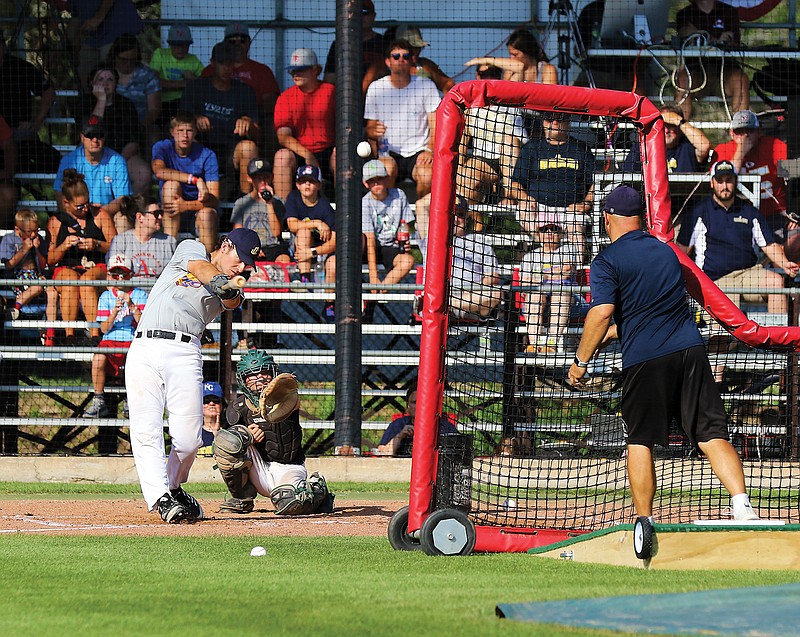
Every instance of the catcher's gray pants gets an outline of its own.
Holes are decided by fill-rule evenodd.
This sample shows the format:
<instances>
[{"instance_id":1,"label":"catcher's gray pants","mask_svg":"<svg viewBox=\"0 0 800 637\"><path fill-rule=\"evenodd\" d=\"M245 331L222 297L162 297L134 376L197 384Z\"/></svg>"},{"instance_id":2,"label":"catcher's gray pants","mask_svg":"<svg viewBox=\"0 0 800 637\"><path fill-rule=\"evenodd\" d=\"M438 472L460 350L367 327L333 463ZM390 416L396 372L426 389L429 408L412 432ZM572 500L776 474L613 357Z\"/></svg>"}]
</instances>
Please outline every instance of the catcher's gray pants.
<instances>
[{"instance_id":1,"label":"catcher's gray pants","mask_svg":"<svg viewBox=\"0 0 800 637\"><path fill-rule=\"evenodd\" d=\"M307 479L307 471L305 465L286 464L265 461L255 448L250 447L247 451L247 456L252 462L252 466L249 472L250 481L255 487L261 496L270 497L272 491L276 486L288 484L296 486Z\"/></svg>"}]
</instances>

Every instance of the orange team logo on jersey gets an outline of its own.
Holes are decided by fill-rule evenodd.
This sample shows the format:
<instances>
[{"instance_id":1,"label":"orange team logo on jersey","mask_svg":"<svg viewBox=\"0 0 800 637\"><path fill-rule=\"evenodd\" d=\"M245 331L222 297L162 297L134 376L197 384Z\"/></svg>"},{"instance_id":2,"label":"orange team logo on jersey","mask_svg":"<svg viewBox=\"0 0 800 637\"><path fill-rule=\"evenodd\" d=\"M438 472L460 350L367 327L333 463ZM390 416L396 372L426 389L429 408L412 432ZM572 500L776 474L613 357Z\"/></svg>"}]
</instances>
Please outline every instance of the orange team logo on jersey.
<instances>
[{"instance_id":1,"label":"orange team logo on jersey","mask_svg":"<svg viewBox=\"0 0 800 637\"><path fill-rule=\"evenodd\" d=\"M175 282L176 286L196 288L202 287L204 285L192 274L188 273L180 278Z\"/></svg>"}]
</instances>

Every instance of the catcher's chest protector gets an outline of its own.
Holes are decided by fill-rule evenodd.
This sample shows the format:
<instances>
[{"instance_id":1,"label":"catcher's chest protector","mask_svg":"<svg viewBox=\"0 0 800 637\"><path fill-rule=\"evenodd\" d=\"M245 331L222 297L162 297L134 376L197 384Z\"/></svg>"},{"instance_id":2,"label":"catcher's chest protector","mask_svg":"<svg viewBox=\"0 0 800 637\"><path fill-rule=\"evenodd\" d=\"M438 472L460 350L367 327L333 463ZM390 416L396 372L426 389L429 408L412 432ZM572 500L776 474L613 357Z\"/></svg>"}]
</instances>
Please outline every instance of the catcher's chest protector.
<instances>
[{"instance_id":1,"label":"catcher's chest protector","mask_svg":"<svg viewBox=\"0 0 800 637\"><path fill-rule=\"evenodd\" d=\"M249 409L245 403L243 396L238 396L235 402L235 409L244 419L247 425L254 424L260 427L265 433L265 440L254 445L254 446L266 461L287 464L304 464L305 457L302 447L302 429L299 423L299 410L294 411L288 418L279 423L270 423L259 414Z\"/></svg>"}]
</instances>

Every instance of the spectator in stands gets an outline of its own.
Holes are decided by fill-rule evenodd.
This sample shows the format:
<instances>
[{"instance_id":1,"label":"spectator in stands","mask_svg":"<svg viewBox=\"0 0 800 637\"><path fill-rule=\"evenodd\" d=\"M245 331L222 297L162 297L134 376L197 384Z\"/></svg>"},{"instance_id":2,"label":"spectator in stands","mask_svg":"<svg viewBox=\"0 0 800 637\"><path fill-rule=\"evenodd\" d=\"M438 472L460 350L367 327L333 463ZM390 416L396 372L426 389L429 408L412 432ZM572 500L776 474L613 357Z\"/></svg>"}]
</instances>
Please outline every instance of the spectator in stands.
<instances>
[{"instance_id":1,"label":"spectator in stands","mask_svg":"<svg viewBox=\"0 0 800 637\"><path fill-rule=\"evenodd\" d=\"M143 31L143 23L132 0L70 0L68 6L74 20L70 33L74 51L78 54L77 66L80 79L79 86L82 88L86 86L89 71L107 56L112 43L123 34L137 35Z\"/></svg>"},{"instance_id":2,"label":"spectator in stands","mask_svg":"<svg viewBox=\"0 0 800 637\"><path fill-rule=\"evenodd\" d=\"M372 0L363 0L362 7L362 50L361 71L362 77L374 63L382 63L384 59L386 42L382 34L373 30L376 14L375 7ZM324 72L324 81L332 84L336 84L336 41L334 40L331 44L326 61Z\"/></svg>"},{"instance_id":3,"label":"spectator in stands","mask_svg":"<svg viewBox=\"0 0 800 637\"><path fill-rule=\"evenodd\" d=\"M86 118L81 125L80 145L62 158L53 187L58 205L60 210L64 211L62 189L63 175L67 169L73 169L79 174L83 175L89 190L91 203L94 208L101 207L123 230L127 228L127 218L119 214L121 209L121 198L132 193L125 159L118 153L105 147L105 129L101 123L94 123L90 118Z\"/></svg>"},{"instance_id":4,"label":"spectator in stands","mask_svg":"<svg viewBox=\"0 0 800 637\"><path fill-rule=\"evenodd\" d=\"M197 117L196 124L200 135L198 140L217 154L221 175L227 174L232 167L242 193L249 193L251 185L247 178L247 165L259 154L256 141L259 137L258 106L256 95L253 89L233 77L234 65L238 55L238 49L233 43L226 41L215 45L212 52L211 67L214 73L209 77L203 77L188 84L180 103L181 109L192 113Z\"/></svg>"},{"instance_id":5,"label":"spectator in stands","mask_svg":"<svg viewBox=\"0 0 800 637\"><path fill-rule=\"evenodd\" d=\"M702 131L685 120L680 106L673 103L661 107L660 111L665 123L665 133L667 168L670 173L682 173L705 172L711 147L711 143ZM622 166L622 172L641 172L640 147L639 143L633 143L630 151Z\"/></svg>"},{"instance_id":6,"label":"spectator in stands","mask_svg":"<svg viewBox=\"0 0 800 637\"><path fill-rule=\"evenodd\" d=\"M128 349L134 338L135 332L147 299L147 294L139 288L131 285L132 271L131 262L123 254L113 255L109 260L106 278L109 284L99 298L97 316L103 336L99 344L100 348L113 348ZM104 392L107 377L122 377L127 352L99 353L92 355L92 379L94 395L84 412L84 418L101 418L110 416Z\"/></svg>"},{"instance_id":7,"label":"spectator in stands","mask_svg":"<svg viewBox=\"0 0 800 637\"><path fill-rule=\"evenodd\" d=\"M559 225L565 229L568 241L583 254L585 244L584 231L592 205L595 157L589 146L569 135L570 115L546 110L541 114L543 126L543 137L533 139L523 146L513 174L509 198L519 202L518 219L524 231L532 235L538 230L537 214L551 212L558 213Z\"/></svg>"},{"instance_id":8,"label":"spectator in stands","mask_svg":"<svg viewBox=\"0 0 800 637\"><path fill-rule=\"evenodd\" d=\"M430 192L431 187L435 125L435 112L440 100L437 88L431 80L410 75L413 58L412 47L407 41L395 40L388 48L385 63L390 72L389 76L378 79L370 85L367 91L364 117L367 121L366 130L368 138L376 143L379 149L379 160L386 165L392 188L398 179L409 177L416 183L416 192L418 198Z\"/></svg>"},{"instance_id":9,"label":"spectator in stands","mask_svg":"<svg viewBox=\"0 0 800 637\"><path fill-rule=\"evenodd\" d=\"M21 172L51 173L56 171L61 157L56 149L39 139L38 132L52 108L56 95L55 89L41 71L25 60L9 54L5 39L0 36L0 114L12 130L17 149L16 169ZM39 104L35 106L34 97L39 97Z\"/></svg>"},{"instance_id":10,"label":"spectator in stands","mask_svg":"<svg viewBox=\"0 0 800 637\"><path fill-rule=\"evenodd\" d=\"M362 172L363 183L369 191L362 199L362 213L363 253L368 265L370 283L391 285L400 282L410 271L414 265L414 259L407 244L402 245L398 242L397 231L402 221L411 224L416 220L403 190L389 186L389 176L385 164L377 160L370 160L364 166ZM382 282L379 278L377 264L382 263L387 272Z\"/></svg>"},{"instance_id":11,"label":"spectator in stands","mask_svg":"<svg viewBox=\"0 0 800 637\"><path fill-rule=\"evenodd\" d=\"M43 241L39 233L39 224L38 217L34 211L29 209L19 209L15 216L14 231L4 235L0 243L0 259L9 278L23 279L31 281L32 285L13 288L16 296L14 306L9 312L10 317L15 320L19 318L22 308L45 292L47 297L46 318L50 321L56 320L58 297L54 287L38 285L32 283L48 279L50 274L47 264L47 243Z\"/></svg>"},{"instance_id":12,"label":"spectator in stands","mask_svg":"<svg viewBox=\"0 0 800 637\"><path fill-rule=\"evenodd\" d=\"M48 253L48 264L53 270L53 279L59 281L81 281L98 280L105 277L105 256L116 233L113 221L105 208L93 209L89 196L89 190L83 176L70 167L64 171L60 189L63 193L62 210L51 217L48 223L50 242ZM65 285L56 287L59 295L62 319L66 321L76 321L81 306L87 321L94 322L97 314L98 296L98 287ZM77 344L74 327L66 327L66 344ZM99 341L100 328L90 327L91 345Z\"/></svg>"},{"instance_id":13,"label":"spectator in stands","mask_svg":"<svg viewBox=\"0 0 800 637\"><path fill-rule=\"evenodd\" d=\"M240 22L232 22L225 27L224 41L234 47L235 53L232 75L233 79L238 80L252 88L256 95L259 117L256 121L260 124L259 137L250 137L259 145L263 145L265 151L263 155L272 157L277 149L277 144L273 124L275 103L280 93L280 89L274 74L271 68L250 58L249 54L251 43L248 26ZM203 71L202 77L213 77L213 66L211 65Z\"/></svg>"},{"instance_id":14,"label":"spectator in stands","mask_svg":"<svg viewBox=\"0 0 800 637\"><path fill-rule=\"evenodd\" d=\"M217 242L218 224L217 210L220 196L220 181L217 157L214 152L195 141L197 130L195 115L185 111L179 111L171 121L170 133L171 139L162 140L153 146L152 171L159 180L165 232L176 238L180 230L195 233L210 253Z\"/></svg>"},{"instance_id":15,"label":"spectator in stands","mask_svg":"<svg viewBox=\"0 0 800 637\"><path fill-rule=\"evenodd\" d=\"M143 157L144 142L135 105L127 98L116 92L118 74L116 70L106 63L93 68L89 75L89 91L82 108L83 118L95 125L101 124L105 132L104 146L117 152L125 158L132 190L136 193L143 193L151 184L152 175L149 164Z\"/></svg>"},{"instance_id":16,"label":"spectator in stands","mask_svg":"<svg viewBox=\"0 0 800 637\"><path fill-rule=\"evenodd\" d=\"M281 149L275 154L275 193L284 200L288 197L298 165L313 165L321 168L323 176L331 180L335 174L335 129L336 107L334 85L321 81L318 77L322 69L313 49L301 48L294 51L291 56L288 70L294 84L279 96L275 108L275 128Z\"/></svg>"},{"instance_id":17,"label":"spectator in stands","mask_svg":"<svg viewBox=\"0 0 800 637\"><path fill-rule=\"evenodd\" d=\"M314 282L314 264L323 259L325 265L326 281L335 281L335 256L336 240L334 211L327 199L321 193L322 172L317 166L305 165L297 168L296 181L296 190L292 191L286 201L286 223L293 236L293 251L300 275L300 280L304 282Z\"/></svg>"},{"instance_id":18,"label":"spectator in stands","mask_svg":"<svg viewBox=\"0 0 800 637\"><path fill-rule=\"evenodd\" d=\"M510 58L494 57L477 57L466 62L464 66L481 65L493 65L503 69L503 79L511 81L532 82L548 84L558 84L558 78L557 71L554 65L550 64L544 50L531 32L525 29L517 29L511 33L506 43Z\"/></svg>"},{"instance_id":19,"label":"spectator in stands","mask_svg":"<svg viewBox=\"0 0 800 637\"><path fill-rule=\"evenodd\" d=\"M561 350L564 332L568 324L573 295L570 287L573 283L576 270L581 265L582 257L572 245L563 241L564 230L560 224L557 215L553 213L543 213L538 219L539 226L537 236L538 247L523 257L520 266L520 281L522 286L561 286L557 289L525 291L522 295L524 300L524 313L528 342L527 352L556 353ZM545 329L545 310L549 310L549 328Z\"/></svg>"},{"instance_id":20,"label":"spectator in stands","mask_svg":"<svg viewBox=\"0 0 800 637\"><path fill-rule=\"evenodd\" d=\"M16 145L13 139L13 132L4 119L0 114L0 153L2 153L2 163L0 163L0 220L5 228L10 222L19 198L19 192L13 178L16 172Z\"/></svg>"},{"instance_id":21,"label":"spectator in stands","mask_svg":"<svg viewBox=\"0 0 800 637\"><path fill-rule=\"evenodd\" d=\"M714 150L714 160L719 161L726 160L732 163L738 174L756 174L761 176L761 200L759 208L769 224L770 228L782 237L785 223L782 213L787 210L787 192L785 180L778 176L778 162L787 159L787 143L775 137L762 134L758 117L752 111L746 110L734 113L729 131L731 141L716 146Z\"/></svg>"},{"instance_id":22,"label":"spectator in stands","mask_svg":"<svg viewBox=\"0 0 800 637\"><path fill-rule=\"evenodd\" d=\"M215 437L221 426L220 419L220 415L224 411L223 404L223 393L222 388L218 382L206 380L203 383L203 422L201 432L202 443L197 456L213 456L212 445Z\"/></svg>"},{"instance_id":23,"label":"spectator in stands","mask_svg":"<svg viewBox=\"0 0 800 637\"><path fill-rule=\"evenodd\" d=\"M161 88L160 81L156 73L150 68L142 63L141 49L136 36L126 34L119 37L112 46L109 52L108 63L113 65L118 74L117 93L131 100L136 107L140 123L146 132L148 144L152 145L160 136L157 125L161 115Z\"/></svg>"},{"instance_id":24,"label":"spectator in stands","mask_svg":"<svg viewBox=\"0 0 800 637\"><path fill-rule=\"evenodd\" d=\"M167 38L168 47L155 49L149 65L159 77L162 90L162 112L159 129L163 130L167 128L172 117L177 114L180 100L189 81L199 78L204 68L202 63L196 55L189 53L189 48L194 43L190 27L179 24L170 26Z\"/></svg>"},{"instance_id":25,"label":"spectator in stands","mask_svg":"<svg viewBox=\"0 0 800 637\"><path fill-rule=\"evenodd\" d=\"M718 96L723 94L732 101L730 111L741 111L749 108L749 80L739 64L731 56L724 59L705 57L701 60L691 61L683 68L679 70L676 80L677 90L676 99L680 103L685 120L692 120L693 99L706 95L712 89ZM740 46L740 23L737 9L718 0L690 0L691 4L678 12L676 18L676 26L678 37L685 41L689 38L698 38L697 45L717 45L721 47Z\"/></svg>"},{"instance_id":26,"label":"spectator in stands","mask_svg":"<svg viewBox=\"0 0 800 637\"><path fill-rule=\"evenodd\" d=\"M781 245L777 242L764 216L756 208L736 196L737 172L732 162L725 160L713 164L711 181L712 196L705 199L690 211L681 227L676 243L687 254L694 252L693 258L699 267L721 288L782 288L784 283L782 274L761 264L754 248L758 246L772 264L793 278L798 272L798 264L788 260ZM767 301L769 312L787 314L787 298L780 294L743 294L740 299L749 302ZM730 293L729 298L738 305L741 295Z\"/></svg>"},{"instance_id":27,"label":"spectator in stands","mask_svg":"<svg viewBox=\"0 0 800 637\"><path fill-rule=\"evenodd\" d=\"M493 248L489 244L485 234L466 233L469 216L469 205L465 198L460 195L456 195L454 218L452 265L450 281L450 315L459 320L485 320L502 300L502 290L498 287L499 279L499 264Z\"/></svg>"},{"instance_id":28,"label":"spectator in stands","mask_svg":"<svg viewBox=\"0 0 800 637\"><path fill-rule=\"evenodd\" d=\"M176 238L162 231L163 212L158 204L138 195L127 209L132 229L115 236L111 243L109 254L125 256L130 261L134 277L154 279L159 276L172 256L177 245Z\"/></svg>"},{"instance_id":29,"label":"spectator in stands","mask_svg":"<svg viewBox=\"0 0 800 637\"><path fill-rule=\"evenodd\" d=\"M466 120L459 153L464 159L458 170L457 179L457 186L459 193L463 194L471 206L479 203L487 196L489 189L496 186L496 196L501 201L505 199L505 191L509 187L521 146L528 141L524 127L521 108L490 105L482 108L469 109L466 114ZM500 68L487 65L479 65L476 70L476 79L499 79L502 72ZM475 221L474 232L481 232L483 225L481 215L473 212Z\"/></svg>"},{"instance_id":30,"label":"spectator in stands","mask_svg":"<svg viewBox=\"0 0 800 637\"><path fill-rule=\"evenodd\" d=\"M406 414L394 420L385 431L374 454L379 456L410 457L412 453L414 425L416 412L417 385L415 381L406 391ZM441 416L439 423L439 434L457 433L457 429L447 417Z\"/></svg>"},{"instance_id":31,"label":"spectator in stands","mask_svg":"<svg viewBox=\"0 0 800 637\"><path fill-rule=\"evenodd\" d=\"M411 75L431 79L442 93L449 91L455 83L449 76L445 74L437 64L431 60L420 56L422 49L429 44L424 40L418 27L403 24L397 28L393 40L407 40L411 46L414 58L411 67ZM365 93L369 86L375 80L388 75L388 70L383 60L376 60L366 72L362 84Z\"/></svg>"},{"instance_id":32,"label":"spectator in stands","mask_svg":"<svg viewBox=\"0 0 800 637\"><path fill-rule=\"evenodd\" d=\"M232 228L248 228L258 233L261 243L261 252L258 259L270 262L291 262L288 247L282 240L282 229L286 213L286 208L280 199L276 198L272 182L272 167L268 160L260 158L252 159L248 167L248 177L252 183L253 187L250 193L242 196L235 202L231 219Z\"/></svg>"}]
</instances>

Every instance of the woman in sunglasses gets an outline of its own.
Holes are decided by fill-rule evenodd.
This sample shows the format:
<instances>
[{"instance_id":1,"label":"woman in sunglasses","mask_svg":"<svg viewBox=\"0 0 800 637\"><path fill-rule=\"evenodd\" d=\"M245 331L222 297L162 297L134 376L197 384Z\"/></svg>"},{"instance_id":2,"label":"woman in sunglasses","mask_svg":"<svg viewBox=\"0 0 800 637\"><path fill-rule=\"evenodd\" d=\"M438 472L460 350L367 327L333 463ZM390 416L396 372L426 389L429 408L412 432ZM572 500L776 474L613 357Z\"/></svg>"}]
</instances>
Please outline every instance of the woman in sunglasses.
<instances>
[{"instance_id":1,"label":"woman in sunglasses","mask_svg":"<svg viewBox=\"0 0 800 637\"><path fill-rule=\"evenodd\" d=\"M482 57L474 58L465 63L465 66L484 65L492 65L503 69L503 79L511 81L534 82L548 84L558 84L558 78L557 71L554 65L549 62L544 50L531 32L525 29L517 29L511 33L506 43L510 58L494 57Z\"/></svg>"},{"instance_id":2,"label":"woman in sunglasses","mask_svg":"<svg viewBox=\"0 0 800 637\"><path fill-rule=\"evenodd\" d=\"M47 229L50 240L48 252L48 263L53 270L53 280L78 281L99 280L105 278L105 256L116 233L113 221L105 209L91 205L89 198L89 191L83 175L72 169L65 169L62 180L63 209L50 218ZM76 321L81 306L86 320L92 323L96 320L99 288L90 286L82 287L64 285L56 288L61 298L61 318L66 321ZM77 344L74 327L66 327L66 343ZM100 327L90 327L91 337L99 341Z\"/></svg>"}]
</instances>

